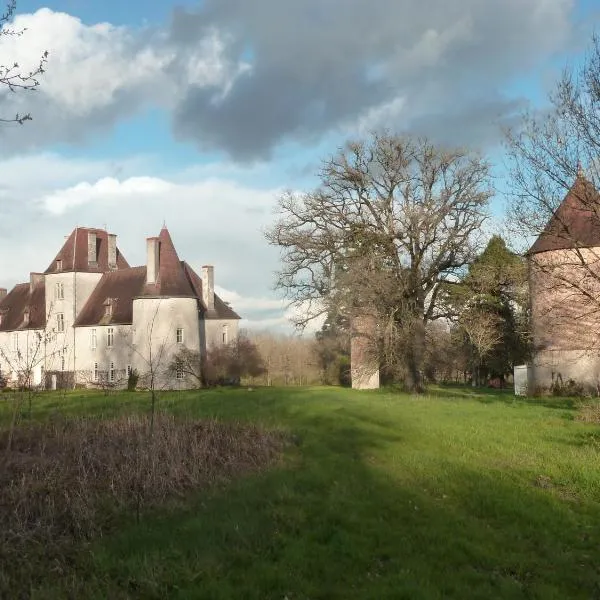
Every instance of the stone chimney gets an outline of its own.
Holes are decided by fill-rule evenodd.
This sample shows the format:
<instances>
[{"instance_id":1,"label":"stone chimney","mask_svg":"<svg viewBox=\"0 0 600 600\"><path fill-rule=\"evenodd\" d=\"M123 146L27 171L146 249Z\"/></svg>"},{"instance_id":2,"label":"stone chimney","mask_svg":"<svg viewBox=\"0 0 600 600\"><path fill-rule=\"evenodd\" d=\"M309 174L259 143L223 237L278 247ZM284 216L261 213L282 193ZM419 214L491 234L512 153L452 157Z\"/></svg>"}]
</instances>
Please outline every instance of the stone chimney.
<instances>
[{"instance_id":1,"label":"stone chimney","mask_svg":"<svg viewBox=\"0 0 600 600\"><path fill-rule=\"evenodd\" d=\"M0 288L0 301L2 301L7 295L7 289L5 288Z\"/></svg>"},{"instance_id":2,"label":"stone chimney","mask_svg":"<svg viewBox=\"0 0 600 600\"><path fill-rule=\"evenodd\" d=\"M31 272L30 275L30 293L33 293L34 287L44 281L44 274L42 273L37 273Z\"/></svg>"},{"instance_id":3,"label":"stone chimney","mask_svg":"<svg viewBox=\"0 0 600 600\"><path fill-rule=\"evenodd\" d=\"M108 270L116 270L117 266L117 241L116 243L117 236L114 234L108 234Z\"/></svg>"},{"instance_id":4,"label":"stone chimney","mask_svg":"<svg viewBox=\"0 0 600 600\"><path fill-rule=\"evenodd\" d=\"M98 261L97 250L97 236L95 232L88 231L88 265L96 266Z\"/></svg>"},{"instance_id":5,"label":"stone chimney","mask_svg":"<svg viewBox=\"0 0 600 600\"><path fill-rule=\"evenodd\" d=\"M147 239L147 271L146 282L149 284L156 284L158 278L160 263L160 251L159 253L160 246L159 237L152 237Z\"/></svg>"},{"instance_id":6,"label":"stone chimney","mask_svg":"<svg viewBox=\"0 0 600 600\"><path fill-rule=\"evenodd\" d=\"M202 299L207 309L210 310L214 310L214 267L206 265L202 267Z\"/></svg>"}]
</instances>

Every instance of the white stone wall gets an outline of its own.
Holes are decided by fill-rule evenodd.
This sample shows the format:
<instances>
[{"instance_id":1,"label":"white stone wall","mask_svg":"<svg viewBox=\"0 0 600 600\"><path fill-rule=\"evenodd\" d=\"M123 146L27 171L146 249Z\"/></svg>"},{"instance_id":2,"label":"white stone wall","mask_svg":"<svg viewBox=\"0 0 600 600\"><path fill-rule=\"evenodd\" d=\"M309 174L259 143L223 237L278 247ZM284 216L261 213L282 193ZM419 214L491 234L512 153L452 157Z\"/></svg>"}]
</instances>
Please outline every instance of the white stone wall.
<instances>
[{"instance_id":1,"label":"white stone wall","mask_svg":"<svg viewBox=\"0 0 600 600\"><path fill-rule=\"evenodd\" d=\"M114 379L111 383L118 385L125 386L127 382L127 366L133 367L132 327L128 325L99 325L87 327L76 327L75 341L76 357L76 382L85 385L97 385L102 378L108 379L111 363L114 367ZM109 330L112 330L112 346L108 346ZM99 376L95 379L95 363L97 363ZM92 342L93 331L95 334L96 344L94 349Z\"/></svg>"},{"instance_id":2,"label":"white stone wall","mask_svg":"<svg viewBox=\"0 0 600 600\"><path fill-rule=\"evenodd\" d=\"M565 385L570 378L584 386L587 390L595 393L600 385L600 355L596 352L590 352L583 350L550 350L537 353L530 367L528 387L529 393L533 393L537 390L548 390L559 377Z\"/></svg>"},{"instance_id":3,"label":"white stone wall","mask_svg":"<svg viewBox=\"0 0 600 600\"><path fill-rule=\"evenodd\" d=\"M66 357L65 371L77 371L81 368L77 363L79 352L77 346L77 336L73 326L77 316L89 298L102 276L100 273L71 273L50 274L45 276L45 281L47 332L52 335L53 343ZM55 357L52 365L46 370L62 370L62 358ZM64 330L61 334L58 330L58 314L63 314ZM63 299L57 296L57 284L62 284ZM57 352L53 349L53 355Z\"/></svg>"},{"instance_id":4,"label":"white stone wall","mask_svg":"<svg viewBox=\"0 0 600 600\"><path fill-rule=\"evenodd\" d=\"M150 375L152 371L157 378L154 384L156 388L170 388L185 387L182 381L177 381L175 377L167 371L174 358L184 347L195 352L200 352L200 335L197 300L193 298L140 298L133 301L132 343L133 347L132 364L140 375L140 386L150 386ZM183 329L183 343L177 343L177 328Z\"/></svg>"},{"instance_id":5,"label":"white stone wall","mask_svg":"<svg viewBox=\"0 0 600 600\"><path fill-rule=\"evenodd\" d=\"M18 382L19 374L30 372L33 385L39 385L42 380L42 374L48 363L47 353L48 349L44 341L44 330L24 330L12 332L0 332L0 370L10 385L14 385ZM16 337L16 348L14 341Z\"/></svg>"},{"instance_id":6,"label":"white stone wall","mask_svg":"<svg viewBox=\"0 0 600 600\"><path fill-rule=\"evenodd\" d=\"M239 336L239 320L235 319L212 319L208 320L203 320L201 324L201 340L203 349L207 350L214 346L219 346L223 344L223 335L225 332L227 343L234 341Z\"/></svg>"}]
</instances>

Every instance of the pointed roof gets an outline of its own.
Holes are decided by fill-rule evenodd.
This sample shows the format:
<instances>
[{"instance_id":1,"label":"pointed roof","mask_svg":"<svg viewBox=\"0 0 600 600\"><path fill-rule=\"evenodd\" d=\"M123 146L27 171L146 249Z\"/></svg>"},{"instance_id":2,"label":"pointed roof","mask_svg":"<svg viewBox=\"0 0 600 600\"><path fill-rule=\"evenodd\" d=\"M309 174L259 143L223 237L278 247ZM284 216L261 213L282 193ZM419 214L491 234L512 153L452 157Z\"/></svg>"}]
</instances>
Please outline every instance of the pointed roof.
<instances>
[{"instance_id":1,"label":"pointed roof","mask_svg":"<svg viewBox=\"0 0 600 600\"><path fill-rule=\"evenodd\" d=\"M528 251L529 255L553 250L600 246L600 195L594 186L584 175L580 168L574 183L538 238Z\"/></svg>"},{"instance_id":2,"label":"pointed roof","mask_svg":"<svg viewBox=\"0 0 600 600\"><path fill-rule=\"evenodd\" d=\"M91 272L102 273L109 270L108 257L108 231L101 229L77 227L70 234L60 250L46 270L45 274L64 272ZM96 233L98 263L91 264L88 261L88 233ZM118 248L116 248L117 269L129 268L128 264ZM60 260L62 264L60 270L56 263Z\"/></svg>"},{"instance_id":3,"label":"pointed roof","mask_svg":"<svg viewBox=\"0 0 600 600\"><path fill-rule=\"evenodd\" d=\"M159 249L159 270L156 284L146 284L145 295L174 297L176 296L195 297L196 295L185 273L182 261L180 261L169 232L165 225L163 226L158 237Z\"/></svg>"}]
</instances>

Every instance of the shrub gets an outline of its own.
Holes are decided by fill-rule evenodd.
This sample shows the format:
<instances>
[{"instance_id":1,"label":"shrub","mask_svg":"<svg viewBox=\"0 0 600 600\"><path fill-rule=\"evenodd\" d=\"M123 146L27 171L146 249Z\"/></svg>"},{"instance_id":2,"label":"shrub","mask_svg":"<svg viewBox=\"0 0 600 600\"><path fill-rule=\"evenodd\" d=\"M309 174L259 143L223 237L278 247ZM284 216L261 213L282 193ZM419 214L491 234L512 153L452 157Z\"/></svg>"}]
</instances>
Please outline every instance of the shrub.
<instances>
[{"instance_id":1,"label":"shrub","mask_svg":"<svg viewBox=\"0 0 600 600\"><path fill-rule=\"evenodd\" d=\"M574 379L570 378L564 383L562 377L559 373L558 375L554 380L550 388L552 395L564 397L582 397L586 396L586 391L584 385L575 381Z\"/></svg>"},{"instance_id":2,"label":"shrub","mask_svg":"<svg viewBox=\"0 0 600 600\"><path fill-rule=\"evenodd\" d=\"M600 424L600 402L596 402L582 405L577 412L576 419L583 422L589 423Z\"/></svg>"},{"instance_id":3,"label":"shrub","mask_svg":"<svg viewBox=\"0 0 600 600\"><path fill-rule=\"evenodd\" d=\"M129 374L127 383L127 387L128 391L135 391L136 388L139 380L139 374L136 369L132 369Z\"/></svg>"}]
</instances>

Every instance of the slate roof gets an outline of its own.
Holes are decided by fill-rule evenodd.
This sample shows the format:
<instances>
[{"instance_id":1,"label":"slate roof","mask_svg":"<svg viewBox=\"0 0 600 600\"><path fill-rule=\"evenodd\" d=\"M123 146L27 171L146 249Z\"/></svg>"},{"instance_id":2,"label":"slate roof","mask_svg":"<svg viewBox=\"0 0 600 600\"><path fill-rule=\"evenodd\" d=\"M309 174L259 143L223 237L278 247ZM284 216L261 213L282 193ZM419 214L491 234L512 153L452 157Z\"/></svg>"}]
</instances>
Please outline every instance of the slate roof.
<instances>
[{"instance_id":1,"label":"slate roof","mask_svg":"<svg viewBox=\"0 0 600 600\"><path fill-rule=\"evenodd\" d=\"M581 172L577 177L573 185L543 231L528 251L529 255L553 250L600 246L600 195L592 183L581 174Z\"/></svg>"},{"instance_id":2,"label":"slate roof","mask_svg":"<svg viewBox=\"0 0 600 600\"><path fill-rule=\"evenodd\" d=\"M71 233L58 253L45 271L45 274L61 272L90 272L101 273L109 270L108 259L108 235L107 231L101 229L77 227ZM96 264L92 265L88 264L88 233L96 233L98 259ZM129 265L117 247L117 269L129 268ZM58 271L57 266L57 260L62 260L62 268Z\"/></svg>"},{"instance_id":3,"label":"slate roof","mask_svg":"<svg viewBox=\"0 0 600 600\"><path fill-rule=\"evenodd\" d=\"M33 290L30 282L17 284L0 302L0 331L6 331L36 329L44 328L46 324L45 289L45 285L43 278L33 284ZM26 324L25 317L26 310L29 312L29 319Z\"/></svg>"}]
</instances>

